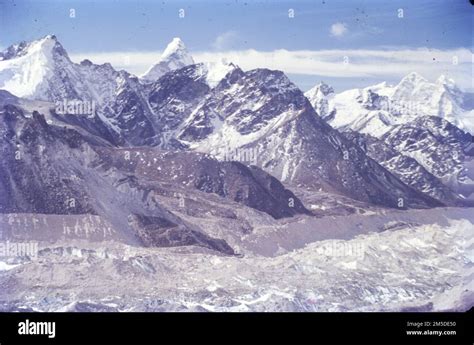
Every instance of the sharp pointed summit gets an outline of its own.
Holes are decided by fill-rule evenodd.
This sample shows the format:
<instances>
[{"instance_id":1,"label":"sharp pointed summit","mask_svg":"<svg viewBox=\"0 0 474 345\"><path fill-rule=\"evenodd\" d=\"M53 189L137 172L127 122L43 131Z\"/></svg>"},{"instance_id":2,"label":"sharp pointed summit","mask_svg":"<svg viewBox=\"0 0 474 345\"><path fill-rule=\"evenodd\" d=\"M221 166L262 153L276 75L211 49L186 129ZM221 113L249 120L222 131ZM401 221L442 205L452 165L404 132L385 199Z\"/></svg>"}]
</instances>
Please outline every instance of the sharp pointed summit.
<instances>
[{"instance_id":1,"label":"sharp pointed summit","mask_svg":"<svg viewBox=\"0 0 474 345\"><path fill-rule=\"evenodd\" d=\"M178 37L176 37L172 39L172 40L167 46L161 57L162 60L171 56L174 54L188 53L183 41ZM192 61L192 58L190 56L186 56L186 58L190 58L191 60L188 61Z\"/></svg>"},{"instance_id":2,"label":"sharp pointed summit","mask_svg":"<svg viewBox=\"0 0 474 345\"><path fill-rule=\"evenodd\" d=\"M72 64L67 53L54 35L48 35L40 39L28 43L24 42L11 46L0 54L0 88L4 89L19 97L45 99L49 98L45 94L49 88L48 81L55 75L59 75L58 70L66 67Z\"/></svg>"},{"instance_id":3,"label":"sharp pointed summit","mask_svg":"<svg viewBox=\"0 0 474 345\"><path fill-rule=\"evenodd\" d=\"M57 53L68 56L66 52L59 41L55 35L48 35L39 39L29 42L22 41L18 44L13 45L7 48L4 52L0 52L0 61L13 59L19 57L36 53L50 54Z\"/></svg>"},{"instance_id":4,"label":"sharp pointed summit","mask_svg":"<svg viewBox=\"0 0 474 345\"><path fill-rule=\"evenodd\" d=\"M334 89L323 81L321 81L321 82L308 91L307 92L308 95L312 95L317 96L315 95L321 94L325 96L330 95L328 94L334 93Z\"/></svg>"},{"instance_id":5,"label":"sharp pointed summit","mask_svg":"<svg viewBox=\"0 0 474 345\"><path fill-rule=\"evenodd\" d=\"M313 107L316 111L319 116L326 119L326 117L332 115L329 110L328 103L328 96L331 97L334 93L334 89L323 81L321 82L306 92L305 95L308 99Z\"/></svg>"},{"instance_id":6,"label":"sharp pointed summit","mask_svg":"<svg viewBox=\"0 0 474 345\"><path fill-rule=\"evenodd\" d=\"M194 60L187 50L183 42L179 37L175 37L168 45L162 54L158 62L154 65L145 73L141 77L142 80L149 81L155 81L165 74L171 71L176 70L185 66L194 64Z\"/></svg>"}]
</instances>

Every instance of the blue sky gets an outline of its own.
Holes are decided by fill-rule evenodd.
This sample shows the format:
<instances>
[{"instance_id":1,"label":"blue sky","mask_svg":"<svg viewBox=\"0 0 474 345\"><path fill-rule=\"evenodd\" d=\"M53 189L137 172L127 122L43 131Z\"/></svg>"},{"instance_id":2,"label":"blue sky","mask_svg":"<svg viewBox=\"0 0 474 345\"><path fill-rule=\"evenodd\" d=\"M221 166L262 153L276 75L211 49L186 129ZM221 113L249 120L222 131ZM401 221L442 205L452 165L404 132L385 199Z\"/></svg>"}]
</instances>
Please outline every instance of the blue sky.
<instances>
[{"instance_id":1,"label":"blue sky","mask_svg":"<svg viewBox=\"0 0 474 345\"><path fill-rule=\"evenodd\" d=\"M468 0L408 1L355 0L271 1L153 1L149 0L139 1L22 1L0 0L0 46L4 47L22 40L33 40L48 34L56 34L72 58L91 55L91 61L105 59L109 52L112 64L119 68L129 67L133 73L140 73L174 36L181 37L192 54L198 57L221 56L228 52L229 59L241 57L243 68L266 67L282 69L302 88L306 89L320 80L325 80L339 89L368 85L383 79L395 83L406 70L398 68L404 61L399 52L406 52L406 67L420 68L432 79L443 73L459 78L465 88L473 88L464 75L472 69L472 61L468 56L472 49L473 23L473 9ZM299 55L282 57L281 50L293 52L313 52L307 59L337 63L348 57L349 65L340 66L351 73L338 72L324 64L300 64ZM250 50L263 53L255 57L255 66L241 53ZM127 66L114 59L125 54L131 57ZM398 53L395 59L376 54L381 51ZM459 63L451 67L452 56L458 56ZM388 66L385 75L376 69ZM331 50L332 56L316 54ZM294 9L294 18L289 18L289 9ZM184 9L184 18L179 17L179 9ZM71 9L75 10L75 18L70 17ZM355 54L354 51L364 51L365 55ZM366 67L360 66L371 64L373 71ZM403 9L403 18L398 17Z\"/></svg>"}]
</instances>

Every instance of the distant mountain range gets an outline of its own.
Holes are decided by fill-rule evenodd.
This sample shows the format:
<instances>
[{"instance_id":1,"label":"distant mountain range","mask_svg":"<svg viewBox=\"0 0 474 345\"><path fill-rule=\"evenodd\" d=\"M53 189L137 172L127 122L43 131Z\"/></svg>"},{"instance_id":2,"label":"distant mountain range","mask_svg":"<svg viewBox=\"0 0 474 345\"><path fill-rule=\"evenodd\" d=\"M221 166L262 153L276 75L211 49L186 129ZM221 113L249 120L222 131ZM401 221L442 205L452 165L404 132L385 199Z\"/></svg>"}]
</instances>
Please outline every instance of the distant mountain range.
<instances>
[{"instance_id":1,"label":"distant mountain range","mask_svg":"<svg viewBox=\"0 0 474 345\"><path fill-rule=\"evenodd\" d=\"M455 193L468 198L474 190L474 176L472 170L474 119L474 94L462 92L455 84L453 80L440 76L435 83L431 83L415 72L404 77L397 86L389 86L383 83L361 89L355 89L336 94L331 87L323 83L317 85L305 94L320 116L332 126L343 132L354 131L365 135L357 138L367 143L370 156L411 186L426 185L421 190L431 195L437 194L421 176L416 177L415 170L421 174L421 168L436 178ZM409 172L402 168L410 165ZM416 168L413 163L421 166Z\"/></svg>"},{"instance_id":2,"label":"distant mountain range","mask_svg":"<svg viewBox=\"0 0 474 345\"><path fill-rule=\"evenodd\" d=\"M196 64L180 38L173 39L155 65L140 77L115 69L109 64L97 65L88 60L74 64L56 37L51 35L36 41L11 46L0 55L0 109L1 132L0 145L6 158L1 162L0 211L5 212L24 212L62 214L99 214L114 223L125 234L132 234L148 245L183 245L193 243L227 253L232 252L228 244L210 236L181 217L173 206L160 204L152 195L174 189L189 199L196 193L208 193L277 218L312 214L293 190L299 188L341 196L380 207L399 208L425 208L454 205L469 205L474 186L472 168L474 154L471 118L474 114L472 96L458 89L452 80L442 77L435 83L430 83L414 72L395 86L382 84L335 94L331 87L323 83L304 93L281 72L262 68L246 71L229 62ZM93 104L92 108L78 107L82 103ZM75 200L72 209L66 202L71 198ZM57 105L66 105L60 112ZM28 181L24 175L35 176Z\"/></svg>"},{"instance_id":3,"label":"distant mountain range","mask_svg":"<svg viewBox=\"0 0 474 345\"><path fill-rule=\"evenodd\" d=\"M317 85L305 93L307 97L320 116L326 119L329 124L338 129L350 129L379 137L389 131L393 126L407 123L421 116L438 116L467 132L474 133L474 94L461 91L453 80L441 75L435 83L431 83L417 73L413 72L406 76L396 86L391 86L384 82L379 84L360 89L353 89L336 94L331 87L323 83Z\"/></svg>"}]
</instances>

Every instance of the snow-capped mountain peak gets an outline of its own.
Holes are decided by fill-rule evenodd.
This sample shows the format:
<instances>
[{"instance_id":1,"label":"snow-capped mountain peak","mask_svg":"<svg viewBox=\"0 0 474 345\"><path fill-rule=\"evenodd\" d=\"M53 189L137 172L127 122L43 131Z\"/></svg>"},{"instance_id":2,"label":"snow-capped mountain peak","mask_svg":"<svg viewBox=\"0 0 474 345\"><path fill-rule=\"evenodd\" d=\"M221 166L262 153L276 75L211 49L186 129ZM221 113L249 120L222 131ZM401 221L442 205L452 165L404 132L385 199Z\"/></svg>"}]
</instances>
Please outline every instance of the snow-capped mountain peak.
<instances>
[{"instance_id":1,"label":"snow-capped mountain peak","mask_svg":"<svg viewBox=\"0 0 474 345\"><path fill-rule=\"evenodd\" d=\"M411 72L403 78L402 79L399 85L402 84L408 83L415 84L422 82L427 82L427 81L423 76L416 72Z\"/></svg>"},{"instance_id":2,"label":"snow-capped mountain peak","mask_svg":"<svg viewBox=\"0 0 474 345\"><path fill-rule=\"evenodd\" d=\"M436 81L436 82L438 85L442 85L445 89L453 93L456 93L461 92L461 91L456 84L454 80L444 75L441 75Z\"/></svg>"},{"instance_id":3,"label":"snow-capped mountain peak","mask_svg":"<svg viewBox=\"0 0 474 345\"><path fill-rule=\"evenodd\" d=\"M330 86L327 84L323 82L321 82L315 86L311 89L307 91L307 95L310 96L317 96L320 94L324 96L326 96L332 93L334 93L334 89Z\"/></svg>"},{"instance_id":4,"label":"snow-capped mountain peak","mask_svg":"<svg viewBox=\"0 0 474 345\"><path fill-rule=\"evenodd\" d=\"M455 84L454 80L450 78L443 74L439 76L439 78L435 81L439 84Z\"/></svg>"},{"instance_id":5,"label":"snow-capped mountain peak","mask_svg":"<svg viewBox=\"0 0 474 345\"><path fill-rule=\"evenodd\" d=\"M18 44L13 45L7 48L4 52L0 52L0 61L10 60L24 56L37 53L41 53L44 55L50 55L53 49L53 48L57 48L57 51L65 55L65 52L55 35L48 35L42 38L31 42L27 42L23 41Z\"/></svg>"},{"instance_id":6,"label":"snow-capped mountain peak","mask_svg":"<svg viewBox=\"0 0 474 345\"><path fill-rule=\"evenodd\" d=\"M194 61L183 42L179 37L175 37L168 45L162 54L158 62L154 65L146 72L140 78L147 81L155 81L165 74L171 71L190 65L194 64Z\"/></svg>"},{"instance_id":7,"label":"snow-capped mountain peak","mask_svg":"<svg viewBox=\"0 0 474 345\"><path fill-rule=\"evenodd\" d=\"M305 95L308 99L319 116L325 118L330 115L328 101L334 94L334 89L330 86L323 82L321 82L306 92Z\"/></svg>"},{"instance_id":8,"label":"snow-capped mountain peak","mask_svg":"<svg viewBox=\"0 0 474 345\"><path fill-rule=\"evenodd\" d=\"M425 89L428 84L431 84L424 77L419 74L415 72L412 72L402 78L400 82L394 87L392 89L391 95L393 100L402 99L407 100L417 93L421 90Z\"/></svg>"},{"instance_id":9,"label":"snow-capped mountain peak","mask_svg":"<svg viewBox=\"0 0 474 345\"><path fill-rule=\"evenodd\" d=\"M45 85L45 81L56 74L57 69L68 64L72 64L65 50L54 35L48 35L38 40L28 43L24 42L10 47L0 54L0 89L6 90L19 97L45 99L44 94L49 86Z\"/></svg>"},{"instance_id":10,"label":"snow-capped mountain peak","mask_svg":"<svg viewBox=\"0 0 474 345\"><path fill-rule=\"evenodd\" d=\"M364 88L348 90L337 94L331 93L327 95L320 91L320 85L317 85L305 94L319 115L335 128L344 129L350 129L379 137L396 125L407 123L421 116L438 116L445 119L463 130L474 133L473 108L471 99L473 95L462 91L451 78L441 75L435 82L431 82L418 73L412 72L405 76L399 83L394 86L389 85L385 82Z\"/></svg>"},{"instance_id":11,"label":"snow-capped mountain peak","mask_svg":"<svg viewBox=\"0 0 474 345\"><path fill-rule=\"evenodd\" d=\"M175 54L177 55L181 55L183 58L188 60L189 64L193 63L192 59L188 52L184 43L179 37L176 37L172 39L172 40L167 46L161 57L162 60L166 59L170 57Z\"/></svg>"}]
</instances>

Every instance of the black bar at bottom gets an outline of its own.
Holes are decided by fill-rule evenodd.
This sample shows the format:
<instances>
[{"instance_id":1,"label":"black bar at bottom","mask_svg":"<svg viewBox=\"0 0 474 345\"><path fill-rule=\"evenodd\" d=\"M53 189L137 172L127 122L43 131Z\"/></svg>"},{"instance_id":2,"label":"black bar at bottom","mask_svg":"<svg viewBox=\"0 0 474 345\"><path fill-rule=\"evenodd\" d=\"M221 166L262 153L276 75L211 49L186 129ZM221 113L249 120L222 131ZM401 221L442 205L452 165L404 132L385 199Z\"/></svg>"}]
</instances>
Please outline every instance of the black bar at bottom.
<instances>
[{"instance_id":1,"label":"black bar at bottom","mask_svg":"<svg viewBox=\"0 0 474 345\"><path fill-rule=\"evenodd\" d=\"M473 330L474 326L473 309L466 313L13 313L0 313L0 345L25 344L155 344L273 344L378 344L467 344L472 345L474 341ZM50 339L47 335L19 335L19 324L28 320L30 327L32 322L55 322L55 337ZM46 327L34 324L39 329Z\"/></svg>"}]
</instances>

